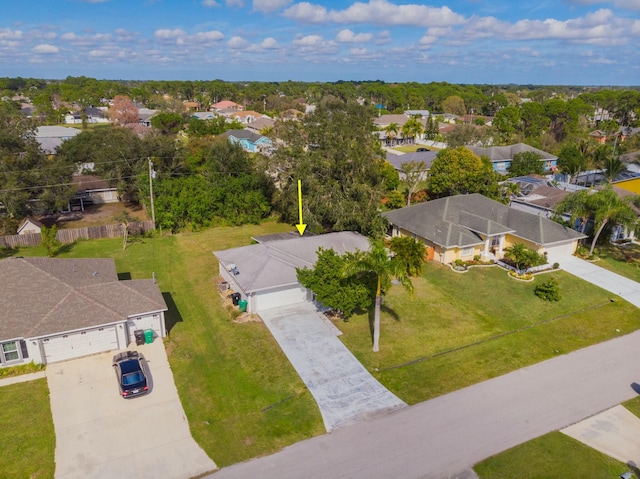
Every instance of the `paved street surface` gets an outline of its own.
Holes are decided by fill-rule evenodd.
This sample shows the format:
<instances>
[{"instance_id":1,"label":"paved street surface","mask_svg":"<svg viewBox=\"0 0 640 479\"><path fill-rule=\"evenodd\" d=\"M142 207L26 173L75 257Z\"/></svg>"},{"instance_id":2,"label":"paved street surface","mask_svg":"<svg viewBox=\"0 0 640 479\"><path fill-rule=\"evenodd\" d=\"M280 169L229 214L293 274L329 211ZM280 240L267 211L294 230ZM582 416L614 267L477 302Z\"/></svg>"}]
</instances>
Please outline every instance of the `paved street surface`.
<instances>
[{"instance_id":1,"label":"paved street surface","mask_svg":"<svg viewBox=\"0 0 640 479\"><path fill-rule=\"evenodd\" d=\"M258 477L262 479L310 478L357 479L400 478L407 479L450 478L467 471L478 461L548 432L561 429L614 406L637 395L633 388L640 379L640 370L635 359L640 351L640 331L613 340L558 357L378 418L295 444L275 454L222 469L212 477L219 479Z\"/></svg>"},{"instance_id":2,"label":"paved street surface","mask_svg":"<svg viewBox=\"0 0 640 479\"><path fill-rule=\"evenodd\" d=\"M55 479L112 479L116 478L185 479L215 470L216 466L192 438L176 389L163 344L159 339L150 344L133 347L146 357L152 377L151 391L148 395L130 399L120 397L115 375L112 369L112 358L116 351L49 365L46 371L56 438L55 461Z\"/></svg>"},{"instance_id":3,"label":"paved street surface","mask_svg":"<svg viewBox=\"0 0 640 479\"><path fill-rule=\"evenodd\" d=\"M561 430L561 432L597 450L626 464L640 465L640 419L624 407L619 405L614 407L569 427Z\"/></svg>"},{"instance_id":4,"label":"paved street surface","mask_svg":"<svg viewBox=\"0 0 640 479\"><path fill-rule=\"evenodd\" d=\"M380 384L361 364L336 336L337 328L332 328L332 324L327 325L324 317L318 312L313 304L305 302L284 307L269 309L259 314L308 388L319 406L325 426L328 432L405 407L406 404Z\"/></svg>"}]
</instances>

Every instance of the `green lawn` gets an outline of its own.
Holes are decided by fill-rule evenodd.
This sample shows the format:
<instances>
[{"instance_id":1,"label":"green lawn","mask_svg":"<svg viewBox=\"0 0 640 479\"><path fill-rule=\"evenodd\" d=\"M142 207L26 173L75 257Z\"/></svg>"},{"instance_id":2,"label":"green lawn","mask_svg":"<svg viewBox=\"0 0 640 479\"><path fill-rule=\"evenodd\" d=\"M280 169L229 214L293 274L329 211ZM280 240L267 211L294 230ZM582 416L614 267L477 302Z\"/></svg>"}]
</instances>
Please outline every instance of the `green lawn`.
<instances>
[{"instance_id":1,"label":"green lawn","mask_svg":"<svg viewBox=\"0 0 640 479\"><path fill-rule=\"evenodd\" d=\"M2 443L2 454L0 454L0 477L7 479L22 479L26 478L41 479L54 478L54 463L55 435L49 400L49 394L46 379L40 379L23 383L0 387L0 443Z\"/></svg>"},{"instance_id":2,"label":"green lawn","mask_svg":"<svg viewBox=\"0 0 640 479\"><path fill-rule=\"evenodd\" d=\"M473 268L463 274L451 272L450 268L428 263L421 277L414 280L416 292L413 299L399 286L393 286L385 299L382 317L380 353L372 353L368 315L361 315L337 324L344 333L340 338L369 370L386 386L404 400L412 404L488 379L531 364L630 332L640 327L640 311L623 300L610 301L610 294L562 271L540 275L531 283L519 282L509 277L505 271L497 267ZM534 295L535 284L553 276L559 280L563 300L555 303L543 301Z\"/></svg>"},{"instance_id":3,"label":"green lawn","mask_svg":"<svg viewBox=\"0 0 640 479\"><path fill-rule=\"evenodd\" d=\"M503 479L507 478L530 479L554 479L617 478L620 474L629 470L625 464L601 453L568 436L556 431L520 445L476 464L473 468L481 479Z\"/></svg>"},{"instance_id":4,"label":"green lawn","mask_svg":"<svg viewBox=\"0 0 640 479\"><path fill-rule=\"evenodd\" d=\"M617 245L609 244L597 247L594 252L599 259L596 264L602 267L633 280L640 282L640 245L632 243Z\"/></svg>"}]
</instances>

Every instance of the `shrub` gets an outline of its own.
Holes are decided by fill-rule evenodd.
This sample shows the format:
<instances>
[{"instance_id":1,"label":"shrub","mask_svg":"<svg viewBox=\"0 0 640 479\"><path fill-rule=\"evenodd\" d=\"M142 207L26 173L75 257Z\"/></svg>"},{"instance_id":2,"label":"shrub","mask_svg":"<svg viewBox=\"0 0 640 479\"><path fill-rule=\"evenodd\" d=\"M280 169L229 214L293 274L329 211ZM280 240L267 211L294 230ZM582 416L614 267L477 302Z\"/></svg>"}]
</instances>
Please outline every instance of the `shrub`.
<instances>
[{"instance_id":1,"label":"shrub","mask_svg":"<svg viewBox=\"0 0 640 479\"><path fill-rule=\"evenodd\" d=\"M558 269L560 265L558 264L560 263L556 262L553 265L553 269Z\"/></svg>"},{"instance_id":2,"label":"shrub","mask_svg":"<svg viewBox=\"0 0 640 479\"><path fill-rule=\"evenodd\" d=\"M474 255L473 259L475 262L479 262L481 260L481 256L479 255Z\"/></svg>"},{"instance_id":3,"label":"shrub","mask_svg":"<svg viewBox=\"0 0 640 479\"><path fill-rule=\"evenodd\" d=\"M558 301L561 299L559 286L558 279L552 278L547 281L541 284L536 286L534 291L537 296L542 299L549 301Z\"/></svg>"}]
</instances>

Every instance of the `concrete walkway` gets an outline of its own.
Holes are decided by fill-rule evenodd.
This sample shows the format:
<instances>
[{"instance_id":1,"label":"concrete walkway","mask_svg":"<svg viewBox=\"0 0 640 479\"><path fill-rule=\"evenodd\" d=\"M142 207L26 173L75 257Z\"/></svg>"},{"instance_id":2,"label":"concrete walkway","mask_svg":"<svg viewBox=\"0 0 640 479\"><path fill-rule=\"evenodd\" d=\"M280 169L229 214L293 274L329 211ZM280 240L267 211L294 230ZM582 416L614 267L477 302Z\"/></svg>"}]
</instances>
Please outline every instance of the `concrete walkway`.
<instances>
[{"instance_id":1,"label":"concrete walkway","mask_svg":"<svg viewBox=\"0 0 640 479\"><path fill-rule=\"evenodd\" d=\"M550 262L558 262L561 269L624 299L640 309L640 284L634 281L612 272L598 266L597 262L593 263L583 260L574 256L565 256L557 258L550 258Z\"/></svg>"},{"instance_id":2,"label":"concrete walkway","mask_svg":"<svg viewBox=\"0 0 640 479\"><path fill-rule=\"evenodd\" d=\"M326 324L324 316L318 312L313 304L305 302L285 307L269 309L259 314L314 397L320 409L326 430L330 432L342 427L405 407L406 404L381 385L361 364L336 336L336 331Z\"/></svg>"},{"instance_id":3,"label":"concrete walkway","mask_svg":"<svg viewBox=\"0 0 640 479\"><path fill-rule=\"evenodd\" d=\"M25 374L17 376L7 377L9 378L0 379L0 387L18 383L26 382L38 379L41 379L46 377L45 371L40 371L38 372Z\"/></svg>"}]
</instances>

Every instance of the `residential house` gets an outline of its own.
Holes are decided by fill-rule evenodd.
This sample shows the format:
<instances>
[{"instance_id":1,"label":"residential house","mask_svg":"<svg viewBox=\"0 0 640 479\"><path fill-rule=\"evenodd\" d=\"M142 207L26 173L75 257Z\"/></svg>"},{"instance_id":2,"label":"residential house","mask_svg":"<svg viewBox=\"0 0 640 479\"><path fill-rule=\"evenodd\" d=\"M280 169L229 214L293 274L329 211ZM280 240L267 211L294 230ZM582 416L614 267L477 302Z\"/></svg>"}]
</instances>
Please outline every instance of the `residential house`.
<instances>
[{"instance_id":1,"label":"residential house","mask_svg":"<svg viewBox=\"0 0 640 479\"><path fill-rule=\"evenodd\" d=\"M488 157L492 164L495 171L502 174L507 174L514 156L519 153L526 152L532 152L540 155L545 171L552 172L557 168L557 156L551 154L523 143L518 143L513 145L485 147L467 146L467 148L480 157L484 156Z\"/></svg>"},{"instance_id":2,"label":"residential house","mask_svg":"<svg viewBox=\"0 0 640 479\"><path fill-rule=\"evenodd\" d=\"M147 127L151 127L151 119L157 114L157 110L153 109L145 108L138 108L138 124Z\"/></svg>"},{"instance_id":3,"label":"residential house","mask_svg":"<svg viewBox=\"0 0 640 479\"><path fill-rule=\"evenodd\" d=\"M118 281L114 259L69 259L34 257L29 258L15 257L0 260L0 322L0 367L17 365L30 362L47 364L112 350L126 349L128 344L135 341L135 331L152 330L154 336L160 338L166 335L165 315L167 305L155 281L150 279Z\"/></svg>"},{"instance_id":4,"label":"residential house","mask_svg":"<svg viewBox=\"0 0 640 479\"><path fill-rule=\"evenodd\" d=\"M96 176L92 175L77 174L72 177L72 181L76 188L76 192L73 198L69 201L67 211L74 209L84 211L85 207L95 204L100 204L118 202L119 198L117 188L109 186L108 181Z\"/></svg>"},{"instance_id":5,"label":"residential house","mask_svg":"<svg viewBox=\"0 0 640 479\"><path fill-rule=\"evenodd\" d=\"M258 119L265 118L270 119L270 117L261 113L255 111L249 110L244 111L237 111L224 116L226 116L233 120L237 120L246 125L252 124Z\"/></svg>"},{"instance_id":6,"label":"residential house","mask_svg":"<svg viewBox=\"0 0 640 479\"><path fill-rule=\"evenodd\" d=\"M254 121L246 126L245 129L249 130L256 133L259 133L266 128L271 128L275 125L275 121L267 117L263 118L259 118Z\"/></svg>"},{"instance_id":7,"label":"residential house","mask_svg":"<svg viewBox=\"0 0 640 479\"><path fill-rule=\"evenodd\" d=\"M608 136L608 133L602 130L595 130L589 133L589 137L593 139L599 143L600 144L605 144L607 140Z\"/></svg>"},{"instance_id":8,"label":"residential house","mask_svg":"<svg viewBox=\"0 0 640 479\"><path fill-rule=\"evenodd\" d=\"M541 254L547 254L554 258L572 254L575 250L579 240L586 236L539 215L532 214L510 207L479 194L470 194L446 197L383 213L390 223L389 236L410 236L424 242L428 249L429 257L443 264L451 263L458 259L470 260L477 256L502 259L505 249L514 244L521 243Z\"/></svg>"},{"instance_id":9,"label":"residential house","mask_svg":"<svg viewBox=\"0 0 640 479\"><path fill-rule=\"evenodd\" d=\"M405 172L402 167L402 164L414 161L417 162L423 161L425 163L427 172L429 170L433 161L436 157L438 152L436 151L426 150L428 151L419 151L402 154L397 154L394 152L389 151L386 155L386 161L393 165L402 180L406 178ZM426 172L425 177L426 179Z\"/></svg>"},{"instance_id":10,"label":"residential house","mask_svg":"<svg viewBox=\"0 0 640 479\"><path fill-rule=\"evenodd\" d=\"M78 111L71 112L65 115L65 124L82 124L83 122L90 124L94 124L101 123L106 124L111 122L108 116L106 107L102 108L94 107L87 107L82 112Z\"/></svg>"},{"instance_id":11,"label":"residential house","mask_svg":"<svg viewBox=\"0 0 640 479\"><path fill-rule=\"evenodd\" d=\"M256 153L254 152L266 151L270 150L273 146L272 140L262 135L245 129L246 130L229 130L222 134L222 135L227 137L231 143L238 144L246 151Z\"/></svg>"},{"instance_id":12,"label":"residential house","mask_svg":"<svg viewBox=\"0 0 640 479\"><path fill-rule=\"evenodd\" d=\"M255 237L256 244L214 252L219 262L219 271L226 289L240 294L242 299L247 301L247 312L252 313L259 313L263 310L313 300L313 293L298 283L296 268L313 267L317 259L318 248L333 249L338 255L358 250L366 251L370 248L367 238L355 232L341 232L312 236L301 236L296 232Z\"/></svg>"},{"instance_id":13,"label":"residential house","mask_svg":"<svg viewBox=\"0 0 640 479\"><path fill-rule=\"evenodd\" d=\"M211 120L218 117L219 115L214 112L206 111L197 111L191 113L191 117L197 119L205 121L210 120Z\"/></svg>"}]
</instances>

